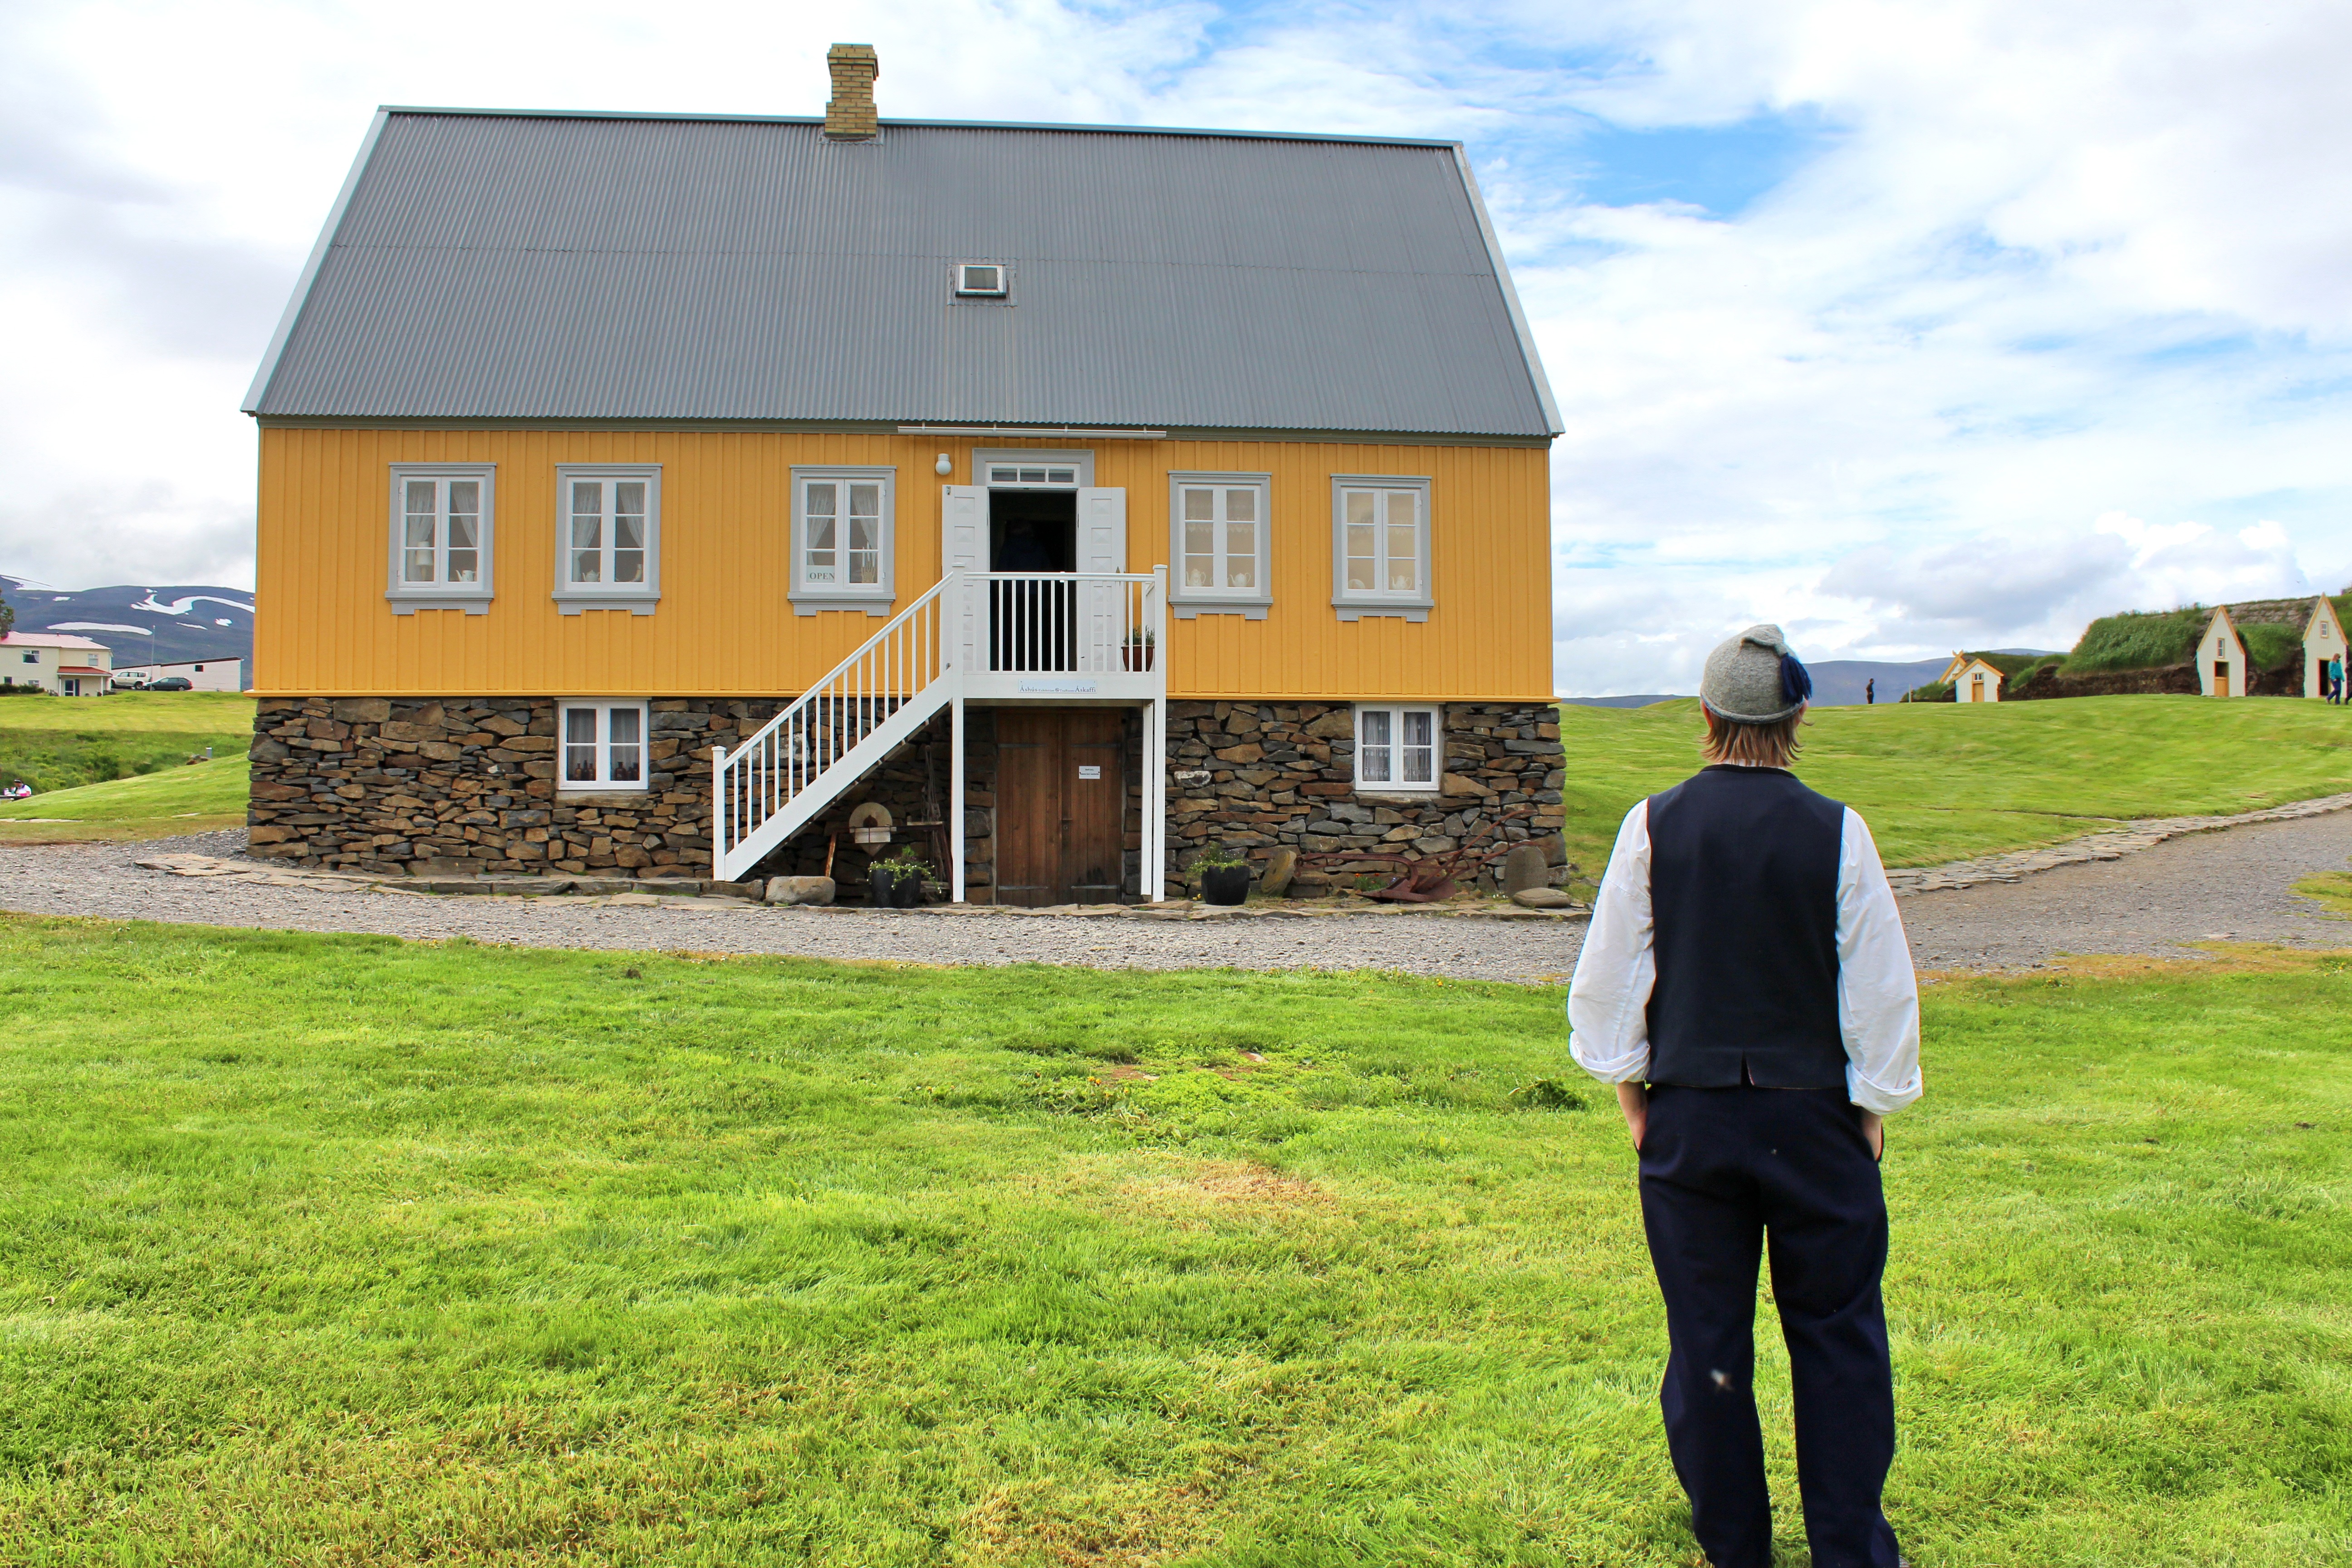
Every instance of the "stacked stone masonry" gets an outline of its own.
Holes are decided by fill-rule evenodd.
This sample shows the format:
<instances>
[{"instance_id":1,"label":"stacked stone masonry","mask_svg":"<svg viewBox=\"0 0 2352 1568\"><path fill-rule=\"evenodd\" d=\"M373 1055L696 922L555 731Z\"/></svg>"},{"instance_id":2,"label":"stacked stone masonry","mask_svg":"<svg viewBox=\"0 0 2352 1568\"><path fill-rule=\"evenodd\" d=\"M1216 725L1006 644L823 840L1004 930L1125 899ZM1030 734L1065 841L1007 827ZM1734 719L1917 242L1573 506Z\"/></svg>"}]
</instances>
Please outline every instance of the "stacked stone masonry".
<instances>
[{"instance_id":1,"label":"stacked stone masonry","mask_svg":"<svg viewBox=\"0 0 2352 1568\"><path fill-rule=\"evenodd\" d=\"M552 700L488 698L265 700L258 706L252 755L251 853L305 865L436 876L525 872L623 872L642 876L709 876L711 862L709 759L712 743L734 743L773 715L777 702L654 700L650 705L646 790L558 796L556 705Z\"/></svg>"},{"instance_id":2,"label":"stacked stone masonry","mask_svg":"<svg viewBox=\"0 0 2352 1568\"><path fill-rule=\"evenodd\" d=\"M252 745L251 853L304 866L437 877L539 872L688 877L710 876L710 756L714 744L739 745L779 710L780 700L656 700L651 702L646 790L580 795L556 790L557 710L552 699L456 698L263 700ZM1212 841L1240 849L1260 865L1276 847L1314 854L1352 849L1421 854L1487 847L1559 833L1563 775L1556 713L1547 705L1458 703L1445 707L1444 790L1436 795L1358 794L1353 779L1353 710L1348 704L1179 702L1170 704L1169 879L1180 886L1192 859ZM856 898L869 858L837 830L858 803L879 800L903 826L887 854L910 843L937 866L946 843L943 801L950 776L949 722L944 713L756 868L760 876L820 871L831 847L845 897ZM993 884L996 766L992 714L976 707L968 712L967 876L971 897L987 900ZM1137 885L1145 774L1139 722L1129 724L1129 885Z\"/></svg>"},{"instance_id":3,"label":"stacked stone masonry","mask_svg":"<svg viewBox=\"0 0 2352 1568\"><path fill-rule=\"evenodd\" d=\"M1435 794L1358 792L1354 771L1354 710L1349 704L1175 701L1170 705L1170 876L1180 879L1193 858L1213 842L1241 851L1256 866L1282 847L1314 855L1350 850L1419 855L1488 847L1560 833L1564 770L1556 710L1549 705L1459 703L1444 707L1442 789Z\"/></svg>"}]
</instances>

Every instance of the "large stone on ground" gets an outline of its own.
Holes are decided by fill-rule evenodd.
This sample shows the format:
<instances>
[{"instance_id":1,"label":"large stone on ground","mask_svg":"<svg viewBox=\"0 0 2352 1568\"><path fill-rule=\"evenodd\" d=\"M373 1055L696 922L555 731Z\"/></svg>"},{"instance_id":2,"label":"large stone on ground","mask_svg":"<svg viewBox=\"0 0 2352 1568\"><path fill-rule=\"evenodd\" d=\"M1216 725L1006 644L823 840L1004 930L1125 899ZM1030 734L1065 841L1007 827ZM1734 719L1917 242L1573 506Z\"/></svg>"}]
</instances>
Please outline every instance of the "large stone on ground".
<instances>
[{"instance_id":1,"label":"large stone on ground","mask_svg":"<svg viewBox=\"0 0 2352 1568\"><path fill-rule=\"evenodd\" d=\"M1515 846L1504 858L1502 872L1502 887L1507 893L1516 895L1522 891L1549 886L1549 870L1544 850L1539 844L1531 842Z\"/></svg>"},{"instance_id":2,"label":"large stone on ground","mask_svg":"<svg viewBox=\"0 0 2352 1568\"><path fill-rule=\"evenodd\" d=\"M1516 890L1511 896L1514 902L1525 908L1542 910L1555 910L1573 907L1573 900L1565 891L1550 887L1539 887Z\"/></svg>"},{"instance_id":3,"label":"large stone on ground","mask_svg":"<svg viewBox=\"0 0 2352 1568\"><path fill-rule=\"evenodd\" d=\"M1283 847L1274 851L1268 858L1259 881L1259 890L1265 897L1286 897L1296 872L1297 855L1294 848Z\"/></svg>"},{"instance_id":4,"label":"large stone on ground","mask_svg":"<svg viewBox=\"0 0 2352 1568\"><path fill-rule=\"evenodd\" d=\"M823 876L786 876L769 879L765 891L766 901L772 904L787 905L830 905L835 897L836 889L834 879Z\"/></svg>"},{"instance_id":5,"label":"large stone on ground","mask_svg":"<svg viewBox=\"0 0 2352 1568\"><path fill-rule=\"evenodd\" d=\"M1296 871L1288 881L1287 897L1301 899L1314 899L1332 896L1337 889L1332 877L1318 871Z\"/></svg>"}]
</instances>

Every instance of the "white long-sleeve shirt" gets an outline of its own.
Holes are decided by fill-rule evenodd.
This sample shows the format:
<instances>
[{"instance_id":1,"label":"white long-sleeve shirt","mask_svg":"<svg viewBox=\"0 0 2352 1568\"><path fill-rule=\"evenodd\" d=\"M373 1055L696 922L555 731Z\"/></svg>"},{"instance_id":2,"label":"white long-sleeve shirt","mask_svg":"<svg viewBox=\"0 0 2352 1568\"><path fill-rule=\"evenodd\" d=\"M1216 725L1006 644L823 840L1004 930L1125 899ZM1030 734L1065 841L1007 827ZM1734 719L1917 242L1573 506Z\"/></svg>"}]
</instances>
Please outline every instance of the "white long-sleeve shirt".
<instances>
[{"instance_id":1,"label":"white long-sleeve shirt","mask_svg":"<svg viewBox=\"0 0 2352 1568\"><path fill-rule=\"evenodd\" d=\"M1900 916L1869 829L1851 808L1844 812L1837 888L1838 1005L1850 1100L1867 1110L1889 1115L1916 1100L1922 1092L1916 983ZM1572 1055L1585 1070L1603 1082L1643 1081L1651 1065L1645 1015L1656 978L1651 886L1651 847L1646 798L1627 813L1616 840L1570 989L1567 1005Z\"/></svg>"}]
</instances>

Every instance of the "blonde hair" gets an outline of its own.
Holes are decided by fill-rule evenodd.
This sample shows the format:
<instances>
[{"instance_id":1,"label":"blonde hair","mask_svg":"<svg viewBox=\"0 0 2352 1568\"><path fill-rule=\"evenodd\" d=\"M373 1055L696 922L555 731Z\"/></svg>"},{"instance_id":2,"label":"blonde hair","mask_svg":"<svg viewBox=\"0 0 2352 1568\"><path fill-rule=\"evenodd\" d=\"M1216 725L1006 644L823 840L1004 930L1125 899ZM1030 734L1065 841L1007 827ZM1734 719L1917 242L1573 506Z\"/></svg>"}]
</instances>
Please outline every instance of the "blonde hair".
<instances>
[{"instance_id":1,"label":"blonde hair","mask_svg":"<svg viewBox=\"0 0 2352 1568\"><path fill-rule=\"evenodd\" d=\"M1783 769L1790 767L1802 748L1797 731L1805 721L1803 709L1783 719L1767 723L1744 723L1723 718L1711 710L1703 708L1707 731L1700 749L1707 763L1745 765Z\"/></svg>"}]
</instances>

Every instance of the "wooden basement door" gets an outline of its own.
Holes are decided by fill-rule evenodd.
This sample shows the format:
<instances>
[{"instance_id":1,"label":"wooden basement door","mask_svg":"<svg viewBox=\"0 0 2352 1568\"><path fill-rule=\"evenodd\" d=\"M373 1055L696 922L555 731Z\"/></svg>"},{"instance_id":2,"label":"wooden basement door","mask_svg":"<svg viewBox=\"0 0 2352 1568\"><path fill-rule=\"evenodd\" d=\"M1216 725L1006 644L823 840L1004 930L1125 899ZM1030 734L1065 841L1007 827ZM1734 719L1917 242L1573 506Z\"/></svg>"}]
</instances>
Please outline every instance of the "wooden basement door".
<instances>
[{"instance_id":1,"label":"wooden basement door","mask_svg":"<svg viewBox=\"0 0 2352 1568\"><path fill-rule=\"evenodd\" d=\"M997 784L997 901L1027 907L1118 901L1124 892L1125 710L1118 709L998 709L996 718L999 754Z\"/></svg>"}]
</instances>

